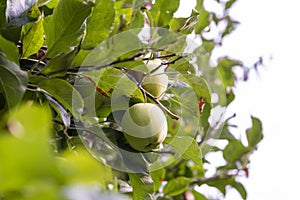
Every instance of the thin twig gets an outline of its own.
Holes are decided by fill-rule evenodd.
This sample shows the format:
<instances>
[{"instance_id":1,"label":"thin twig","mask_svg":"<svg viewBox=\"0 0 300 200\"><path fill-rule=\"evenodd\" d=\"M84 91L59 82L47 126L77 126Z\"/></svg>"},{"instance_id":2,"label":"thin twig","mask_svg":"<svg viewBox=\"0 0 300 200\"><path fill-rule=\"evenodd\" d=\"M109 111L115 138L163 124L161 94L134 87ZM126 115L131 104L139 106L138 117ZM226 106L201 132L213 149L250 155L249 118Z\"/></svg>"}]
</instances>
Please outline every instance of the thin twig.
<instances>
[{"instance_id":1,"label":"thin twig","mask_svg":"<svg viewBox=\"0 0 300 200\"><path fill-rule=\"evenodd\" d=\"M103 68L112 66L117 64L121 64L122 63L137 60L135 59L145 54L142 52L140 52L135 55L126 59L122 60L117 60L110 63L98 66L79 66L68 69L68 72L78 72L80 68L80 71L89 71L98 70ZM174 52L173 54L169 54L161 56L154 57L151 59L157 59L168 58L176 56L176 55ZM149 58L144 58L140 60L149 60Z\"/></svg>"},{"instance_id":2,"label":"thin twig","mask_svg":"<svg viewBox=\"0 0 300 200\"><path fill-rule=\"evenodd\" d=\"M139 85L140 86L138 86L140 90L144 93L157 104L158 104L159 107L163 110L173 119L177 120L179 119L179 115L178 117L177 115L173 113L167 108L155 97L146 90L143 87Z\"/></svg>"}]
</instances>

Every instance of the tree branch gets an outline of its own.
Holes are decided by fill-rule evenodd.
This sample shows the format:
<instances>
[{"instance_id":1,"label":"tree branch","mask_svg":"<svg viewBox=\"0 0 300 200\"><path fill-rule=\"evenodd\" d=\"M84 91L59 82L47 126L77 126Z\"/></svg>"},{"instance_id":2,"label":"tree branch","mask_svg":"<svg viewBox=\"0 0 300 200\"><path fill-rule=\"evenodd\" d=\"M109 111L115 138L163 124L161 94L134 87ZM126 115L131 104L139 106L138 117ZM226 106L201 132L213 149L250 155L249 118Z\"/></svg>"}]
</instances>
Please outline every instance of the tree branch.
<instances>
[{"instance_id":1,"label":"tree branch","mask_svg":"<svg viewBox=\"0 0 300 200\"><path fill-rule=\"evenodd\" d=\"M135 59L145 54L143 53L145 52L140 52L135 55L126 59L122 60L117 60L110 63L98 66L79 66L71 68L68 69L68 72L75 73L73 72L84 71L89 71L98 70L107 67L122 63L137 60ZM156 59L168 58L176 56L176 54L174 53L165 55L161 56L157 56L152 58L150 59ZM151 58L143 58L140 60L151 60L149 59Z\"/></svg>"},{"instance_id":2,"label":"tree branch","mask_svg":"<svg viewBox=\"0 0 300 200\"><path fill-rule=\"evenodd\" d=\"M142 87L143 86L138 85L138 88L151 99L163 110L173 119L174 119L178 120L179 119L179 115L178 117L177 115L173 113L167 108L155 97Z\"/></svg>"}]
</instances>

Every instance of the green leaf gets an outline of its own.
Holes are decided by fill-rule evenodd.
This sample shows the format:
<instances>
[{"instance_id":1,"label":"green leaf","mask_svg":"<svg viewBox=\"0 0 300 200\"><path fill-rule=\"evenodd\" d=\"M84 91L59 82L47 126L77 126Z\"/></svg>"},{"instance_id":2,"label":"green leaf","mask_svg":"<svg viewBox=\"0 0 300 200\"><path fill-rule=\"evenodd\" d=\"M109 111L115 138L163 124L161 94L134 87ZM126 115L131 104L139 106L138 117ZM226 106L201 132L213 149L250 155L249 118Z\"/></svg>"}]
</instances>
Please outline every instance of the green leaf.
<instances>
[{"instance_id":1,"label":"green leaf","mask_svg":"<svg viewBox=\"0 0 300 200\"><path fill-rule=\"evenodd\" d=\"M189 188L189 184L193 182L193 179L185 177L177 177L173 179L172 179L169 181L168 182L163 189L163 193L170 196L176 196L181 194L186 190Z\"/></svg>"},{"instance_id":2,"label":"green leaf","mask_svg":"<svg viewBox=\"0 0 300 200\"><path fill-rule=\"evenodd\" d=\"M47 63L45 67L42 71L41 73L48 76L55 77L62 77L66 75L67 71L71 66L75 56L76 56L77 51L76 50L68 53L63 53L53 58Z\"/></svg>"},{"instance_id":3,"label":"green leaf","mask_svg":"<svg viewBox=\"0 0 300 200\"><path fill-rule=\"evenodd\" d=\"M8 0L7 3L6 13L7 21L7 27L19 27L26 23L36 21L41 14L36 4L36 0L22 0L16 1L12 0Z\"/></svg>"},{"instance_id":4,"label":"green leaf","mask_svg":"<svg viewBox=\"0 0 300 200\"><path fill-rule=\"evenodd\" d=\"M197 17L196 16L192 16L188 18L173 18L170 22L170 30L179 31L182 33L187 34L188 34L192 33L195 25L197 21Z\"/></svg>"},{"instance_id":5,"label":"green leaf","mask_svg":"<svg viewBox=\"0 0 300 200\"><path fill-rule=\"evenodd\" d=\"M207 185L217 188L225 197L226 193L226 186L229 185L229 184L231 180L227 179L228 180L224 180L216 179L217 180L212 180L205 182Z\"/></svg>"},{"instance_id":6,"label":"green leaf","mask_svg":"<svg viewBox=\"0 0 300 200\"><path fill-rule=\"evenodd\" d=\"M230 1L226 2L225 8L226 10L232 7L232 5L237 1L235 0L228 0Z\"/></svg>"},{"instance_id":7,"label":"green leaf","mask_svg":"<svg viewBox=\"0 0 300 200\"><path fill-rule=\"evenodd\" d=\"M156 26L162 27L163 26L168 25L170 20L172 19L173 15L177 10L179 6L179 0L173 0L171 4L170 1L166 0L156 0L154 5L152 7L151 13L156 24Z\"/></svg>"},{"instance_id":8,"label":"green leaf","mask_svg":"<svg viewBox=\"0 0 300 200\"><path fill-rule=\"evenodd\" d=\"M20 103L24 94L25 93L28 80L27 73L21 70L18 65L14 64L16 63L9 61L0 51L0 89L4 92L6 99L7 107L10 108L14 107Z\"/></svg>"},{"instance_id":9,"label":"green leaf","mask_svg":"<svg viewBox=\"0 0 300 200\"><path fill-rule=\"evenodd\" d=\"M192 192L195 198L195 200L208 200L205 196L194 190Z\"/></svg>"},{"instance_id":10,"label":"green leaf","mask_svg":"<svg viewBox=\"0 0 300 200\"><path fill-rule=\"evenodd\" d=\"M246 132L248 142L248 146L251 147L255 147L263 138L262 129L262 125L261 121L258 118L252 117L251 116L252 120L252 128L247 129Z\"/></svg>"},{"instance_id":11,"label":"green leaf","mask_svg":"<svg viewBox=\"0 0 300 200\"><path fill-rule=\"evenodd\" d=\"M115 14L116 12L115 19L115 23L113 33L117 33L126 30L127 27L130 22L131 22L132 18L133 8L129 7L128 9L127 7L123 8L123 2L121 1L119 1L119 4L116 0L115 5ZM120 8L120 3L122 3L121 6Z\"/></svg>"},{"instance_id":12,"label":"green leaf","mask_svg":"<svg viewBox=\"0 0 300 200\"><path fill-rule=\"evenodd\" d=\"M142 92L138 89L137 85L132 81L123 73L119 70L112 68L105 68L100 71L100 72L98 76L94 77L94 81L97 83L97 87L101 89L106 95L111 96L114 91L115 98L117 96L119 96L124 95L142 100L143 100L143 96Z\"/></svg>"},{"instance_id":13,"label":"green leaf","mask_svg":"<svg viewBox=\"0 0 300 200\"><path fill-rule=\"evenodd\" d=\"M4 53L9 60L14 62L17 63L18 63L18 59L19 53L17 48L15 44L5 39L0 35L0 51Z\"/></svg>"},{"instance_id":14,"label":"green leaf","mask_svg":"<svg viewBox=\"0 0 300 200\"><path fill-rule=\"evenodd\" d=\"M197 0L197 3L195 9L198 11L203 10L203 0Z\"/></svg>"},{"instance_id":15,"label":"green leaf","mask_svg":"<svg viewBox=\"0 0 300 200\"><path fill-rule=\"evenodd\" d=\"M66 154L63 159L59 159L57 163L61 170L68 173L64 173L65 178L70 184L74 184L78 183L80 184L87 183L91 183L95 184L97 182L96 181L101 183L101 184L105 185L112 181L112 169L109 167L101 163L96 160L83 149L79 149L78 154L79 155L73 154Z\"/></svg>"},{"instance_id":16,"label":"green leaf","mask_svg":"<svg viewBox=\"0 0 300 200\"><path fill-rule=\"evenodd\" d=\"M225 148L223 152L223 155L226 161L227 160L229 162L234 162L241 159L242 156L247 153L251 151L252 150L246 147L239 141L237 140L235 140L230 142L229 143Z\"/></svg>"},{"instance_id":17,"label":"green leaf","mask_svg":"<svg viewBox=\"0 0 300 200\"><path fill-rule=\"evenodd\" d=\"M53 57L58 54L62 52L66 52L70 51L71 47L78 45L79 41L83 35L84 28L83 25L84 22L90 13L93 3L89 1L87 2L83 0L63 0L58 3L54 10L53 15L46 17L44 21L44 27L46 35L46 42L48 46L48 52L47 57Z\"/></svg>"},{"instance_id":18,"label":"green leaf","mask_svg":"<svg viewBox=\"0 0 300 200\"><path fill-rule=\"evenodd\" d=\"M161 168L157 170L153 171L150 172L152 178L154 182L154 191L158 191L165 177L166 171L166 169L162 166L160 166Z\"/></svg>"},{"instance_id":19,"label":"green leaf","mask_svg":"<svg viewBox=\"0 0 300 200\"><path fill-rule=\"evenodd\" d=\"M198 99L203 98L204 98L205 102L210 103L211 101L211 97L210 92L211 94L207 81L202 77L201 77L191 74L185 75L187 74L182 74L184 75L181 75L179 80L180 80L190 85L194 90L196 94Z\"/></svg>"},{"instance_id":20,"label":"green leaf","mask_svg":"<svg viewBox=\"0 0 300 200\"><path fill-rule=\"evenodd\" d=\"M226 123L223 127L222 131L219 137L215 138L218 139L224 139L230 141L236 140L236 139L229 130L228 128L228 124Z\"/></svg>"},{"instance_id":21,"label":"green leaf","mask_svg":"<svg viewBox=\"0 0 300 200\"><path fill-rule=\"evenodd\" d=\"M44 42L44 37L43 39L44 33L43 24L43 20L41 17L38 21L33 24L28 24L24 26L24 36L22 40L23 46L23 57L27 57L37 52L42 46Z\"/></svg>"},{"instance_id":22,"label":"green leaf","mask_svg":"<svg viewBox=\"0 0 300 200\"><path fill-rule=\"evenodd\" d=\"M191 137L177 137L179 136L172 138L170 141L166 140L167 143L172 147L173 147L176 152L183 156L184 159L192 160L195 164L195 168L197 168L202 174L204 171L202 164L202 155L201 150L195 139Z\"/></svg>"},{"instance_id":23,"label":"green leaf","mask_svg":"<svg viewBox=\"0 0 300 200\"><path fill-rule=\"evenodd\" d=\"M239 23L239 22L234 20L229 16L228 15L225 19L227 24L226 28L222 34L222 38L223 37L229 34L236 29L236 28Z\"/></svg>"},{"instance_id":24,"label":"green leaf","mask_svg":"<svg viewBox=\"0 0 300 200\"><path fill-rule=\"evenodd\" d=\"M129 175L130 181L133 188L133 199L136 200L140 199L147 200L154 200L154 195L153 197L154 189L154 183L150 175L128 173Z\"/></svg>"},{"instance_id":25,"label":"green leaf","mask_svg":"<svg viewBox=\"0 0 300 200\"><path fill-rule=\"evenodd\" d=\"M243 199L247 199L247 192L243 185L239 182L233 181L230 185L237 190L240 194L242 198Z\"/></svg>"},{"instance_id":26,"label":"green leaf","mask_svg":"<svg viewBox=\"0 0 300 200\"><path fill-rule=\"evenodd\" d=\"M225 57L221 59L220 58L217 68L221 76L223 84L226 86L232 86L234 85L235 77L234 72L233 74L232 68L235 66L240 65L240 62L236 60L233 60L227 57Z\"/></svg>"},{"instance_id":27,"label":"green leaf","mask_svg":"<svg viewBox=\"0 0 300 200\"><path fill-rule=\"evenodd\" d=\"M10 28L0 29L0 33L3 37L4 38L12 42L17 43L20 41L20 38L22 27L18 27L16 28Z\"/></svg>"},{"instance_id":28,"label":"green leaf","mask_svg":"<svg viewBox=\"0 0 300 200\"><path fill-rule=\"evenodd\" d=\"M196 24L194 29L196 34L200 34L204 29L205 28L210 24L210 16L209 12L206 11L206 10L202 10L199 12L198 19L198 20Z\"/></svg>"},{"instance_id":29,"label":"green leaf","mask_svg":"<svg viewBox=\"0 0 300 200\"><path fill-rule=\"evenodd\" d=\"M7 1L5 0L0 0L0 29L5 28L6 24L6 9Z\"/></svg>"},{"instance_id":30,"label":"green leaf","mask_svg":"<svg viewBox=\"0 0 300 200\"><path fill-rule=\"evenodd\" d=\"M106 39L109 35L112 29L115 17L114 4L115 3L111 0L97 0L95 8L93 10L92 14L88 20L87 24L86 33L82 47L84 49L88 49L96 47L98 45Z\"/></svg>"},{"instance_id":31,"label":"green leaf","mask_svg":"<svg viewBox=\"0 0 300 200\"><path fill-rule=\"evenodd\" d=\"M21 188L25 186L34 179L38 178L46 182L50 179L43 179L52 175L54 171L52 162L53 158L50 154L50 146L48 145L51 123L51 115L49 109L44 108L33 105L28 104L24 105L14 112L11 112L7 119L6 125L8 128L9 134L0 134L0 175L1 179L0 184L0 190L9 191L13 190L17 191ZM2 131L1 133L6 133Z\"/></svg>"},{"instance_id":32,"label":"green leaf","mask_svg":"<svg viewBox=\"0 0 300 200\"><path fill-rule=\"evenodd\" d=\"M169 26L170 24L170 30L179 31L185 24L187 20L187 18L175 18L171 19Z\"/></svg>"},{"instance_id":33,"label":"green leaf","mask_svg":"<svg viewBox=\"0 0 300 200\"><path fill-rule=\"evenodd\" d=\"M51 79L46 79L38 83L38 87L42 88L44 90L57 100L63 107L71 112L75 118L80 118L80 116L83 110L83 100L80 94L71 84L64 80L62 79L55 78Z\"/></svg>"}]
</instances>

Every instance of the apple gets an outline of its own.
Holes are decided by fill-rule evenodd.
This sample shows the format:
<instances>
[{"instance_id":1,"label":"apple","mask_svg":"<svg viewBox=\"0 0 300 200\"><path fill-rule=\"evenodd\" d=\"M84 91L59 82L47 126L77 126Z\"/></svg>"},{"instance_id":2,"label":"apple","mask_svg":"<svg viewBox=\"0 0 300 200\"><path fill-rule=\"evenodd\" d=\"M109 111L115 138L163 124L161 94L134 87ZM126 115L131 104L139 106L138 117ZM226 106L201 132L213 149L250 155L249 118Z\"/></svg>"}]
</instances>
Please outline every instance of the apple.
<instances>
[{"instance_id":1,"label":"apple","mask_svg":"<svg viewBox=\"0 0 300 200\"><path fill-rule=\"evenodd\" d=\"M158 98L165 92L168 86L168 76L165 74L164 69L165 71L165 66L159 66L161 65L161 61L160 59L156 59L154 60L150 60L146 62L146 65L149 73L148 76L145 77L142 83L142 87L155 97ZM151 73L150 72L156 68L159 67L158 69Z\"/></svg>"},{"instance_id":2,"label":"apple","mask_svg":"<svg viewBox=\"0 0 300 200\"><path fill-rule=\"evenodd\" d=\"M166 137L167 133L167 121L164 112L156 104L148 103L137 103L126 110L122 118L121 123L124 135L127 141L132 148L139 151L147 152L153 149L157 149Z\"/></svg>"}]
</instances>

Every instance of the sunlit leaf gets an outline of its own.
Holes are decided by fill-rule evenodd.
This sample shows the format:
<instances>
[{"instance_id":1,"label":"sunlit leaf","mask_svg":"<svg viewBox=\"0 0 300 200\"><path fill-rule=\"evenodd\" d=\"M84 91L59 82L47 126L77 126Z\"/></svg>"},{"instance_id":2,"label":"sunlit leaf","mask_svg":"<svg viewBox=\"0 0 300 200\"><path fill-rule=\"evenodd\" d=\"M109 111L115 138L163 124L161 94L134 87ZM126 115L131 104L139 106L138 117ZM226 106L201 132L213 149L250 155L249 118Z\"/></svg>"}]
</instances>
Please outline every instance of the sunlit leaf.
<instances>
[{"instance_id":1,"label":"sunlit leaf","mask_svg":"<svg viewBox=\"0 0 300 200\"><path fill-rule=\"evenodd\" d=\"M54 10L53 15L46 17L44 21L44 27L46 35L46 43L48 46L48 57L52 57L62 52L68 52L74 46L78 45L80 39L83 35L84 28L83 23L86 19L89 14L90 14L93 3L89 1L87 2L83 0L63 0L65 1L60 1L57 5Z\"/></svg>"},{"instance_id":2,"label":"sunlit leaf","mask_svg":"<svg viewBox=\"0 0 300 200\"><path fill-rule=\"evenodd\" d=\"M197 3L195 8L198 12L199 11L203 9L203 0L197 0Z\"/></svg>"},{"instance_id":3,"label":"sunlit leaf","mask_svg":"<svg viewBox=\"0 0 300 200\"><path fill-rule=\"evenodd\" d=\"M18 191L20 188L25 187L28 183L37 178L44 182L48 181L46 177L54 175L55 170L52 163L53 159L50 155L50 148L48 144L51 122L51 117L49 109L27 104L9 115L6 122L8 129L9 135L1 134L0 141L0 163L1 161L0 170L0 191L6 190L7 191L14 190Z\"/></svg>"},{"instance_id":4,"label":"sunlit leaf","mask_svg":"<svg viewBox=\"0 0 300 200\"><path fill-rule=\"evenodd\" d=\"M86 33L82 47L84 49L89 49L95 47L105 40L109 35L112 29L115 17L114 4L115 3L111 0L97 0L96 3L95 7L92 12L92 14L88 20L87 24Z\"/></svg>"},{"instance_id":5,"label":"sunlit leaf","mask_svg":"<svg viewBox=\"0 0 300 200\"><path fill-rule=\"evenodd\" d=\"M161 168L157 170L153 171L150 172L150 174L154 182L154 189L155 191L159 190L159 189L161 185L164 180L166 172L166 170L162 165Z\"/></svg>"},{"instance_id":6,"label":"sunlit leaf","mask_svg":"<svg viewBox=\"0 0 300 200\"><path fill-rule=\"evenodd\" d=\"M205 28L210 24L210 18L209 20L210 13L205 10L201 10L200 12L199 10L198 20L195 26L195 33L200 34L204 29Z\"/></svg>"},{"instance_id":7,"label":"sunlit leaf","mask_svg":"<svg viewBox=\"0 0 300 200\"><path fill-rule=\"evenodd\" d=\"M43 35L44 35L43 23L43 19L41 17L38 21L33 24L28 24L25 26L24 27L24 36L22 40L23 44L23 57L27 57L33 54L38 52L38 51L41 47L43 45L44 41Z\"/></svg>"},{"instance_id":8,"label":"sunlit leaf","mask_svg":"<svg viewBox=\"0 0 300 200\"><path fill-rule=\"evenodd\" d=\"M129 175L132 187L133 187L133 199L153 200L154 200L154 195L153 197L154 189L154 184L152 179L150 175L142 174L137 174L129 173Z\"/></svg>"},{"instance_id":9,"label":"sunlit leaf","mask_svg":"<svg viewBox=\"0 0 300 200\"><path fill-rule=\"evenodd\" d=\"M114 94L118 96L122 94L128 96L139 99L143 99L143 95L134 82L129 79L126 75L119 70L112 68L106 68L102 70L99 76L95 77L95 82L97 83L97 87L101 89L106 95L111 96L114 91Z\"/></svg>"},{"instance_id":10,"label":"sunlit leaf","mask_svg":"<svg viewBox=\"0 0 300 200\"><path fill-rule=\"evenodd\" d=\"M78 155L72 154L66 154L63 159L58 160L58 165L60 169L63 173L64 174L67 181L72 184L79 183L83 184L84 183L95 183L95 181L104 185L111 181L112 181L112 172L110 167L104 165L96 160L83 149L80 149L79 153Z\"/></svg>"},{"instance_id":11,"label":"sunlit leaf","mask_svg":"<svg viewBox=\"0 0 300 200\"><path fill-rule=\"evenodd\" d=\"M174 13L175 13L179 6L179 0L173 0L171 4L170 1L166 0L156 0L154 5L152 7L151 13L156 24L156 26L160 26L159 27L167 25L172 18Z\"/></svg>"},{"instance_id":12,"label":"sunlit leaf","mask_svg":"<svg viewBox=\"0 0 300 200\"><path fill-rule=\"evenodd\" d=\"M198 192L194 190L192 192L195 198L195 200L208 200L205 196Z\"/></svg>"},{"instance_id":13,"label":"sunlit leaf","mask_svg":"<svg viewBox=\"0 0 300 200\"><path fill-rule=\"evenodd\" d=\"M0 51L0 89L5 92L4 93L6 98L7 108L11 108L19 104L25 92L28 80L27 73L21 70L18 65L17 65L13 62L9 61Z\"/></svg>"}]
</instances>

